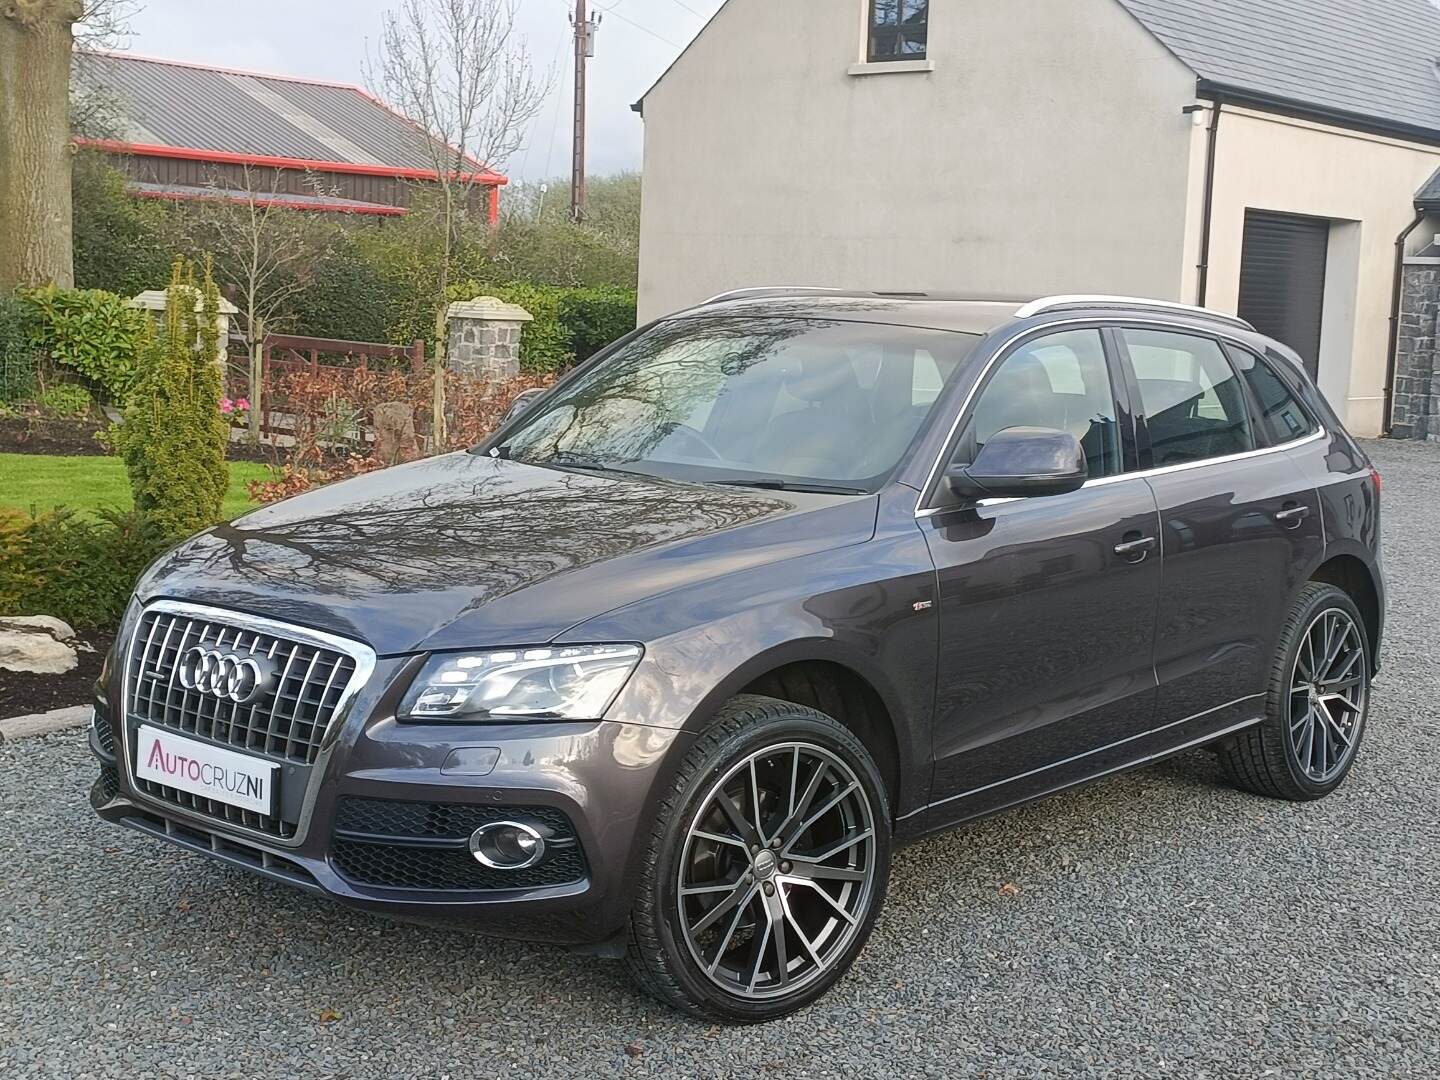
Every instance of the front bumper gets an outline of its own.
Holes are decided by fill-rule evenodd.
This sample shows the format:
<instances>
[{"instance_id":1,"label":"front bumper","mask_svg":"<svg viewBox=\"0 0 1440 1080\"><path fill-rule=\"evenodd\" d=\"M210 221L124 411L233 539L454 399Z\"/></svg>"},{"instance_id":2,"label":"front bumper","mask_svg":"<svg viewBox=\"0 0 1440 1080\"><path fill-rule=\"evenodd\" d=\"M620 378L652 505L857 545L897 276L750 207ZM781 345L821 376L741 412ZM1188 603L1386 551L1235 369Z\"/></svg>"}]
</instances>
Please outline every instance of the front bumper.
<instances>
[{"instance_id":1,"label":"front bumper","mask_svg":"<svg viewBox=\"0 0 1440 1080\"><path fill-rule=\"evenodd\" d=\"M99 700L89 741L103 771L91 792L92 805L101 818L263 876L397 919L457 925L500 936L582 945L607 941L622 930L628 913L637 837L644 837L653 792L672 749L686 736L679 731L610 722L486 726L422 725L396 722L392 709L413 661L381 662L306 785L305 817L293 839L268 838L146 795L131 778L121 738L134 739L133 731L120 731L119 711L110 709L116 687ZM508 888L504 871L479 871L461 836L477 821L498 815L548 821L562 837L567 823L574 840L562 839L553 853L569 861L547 874L518 873L523 884ZM387 847L381 871L358 870L353 853L382 850L355 845L354 808L432 807L425 820L454 823L451 827L374 825L368 832L407 834L395 838L394 855L408 860L399 870ZM415 812L381 818L418 822ZM390 840L361 835L365 844Z\"/></svg>"}]
</instances>

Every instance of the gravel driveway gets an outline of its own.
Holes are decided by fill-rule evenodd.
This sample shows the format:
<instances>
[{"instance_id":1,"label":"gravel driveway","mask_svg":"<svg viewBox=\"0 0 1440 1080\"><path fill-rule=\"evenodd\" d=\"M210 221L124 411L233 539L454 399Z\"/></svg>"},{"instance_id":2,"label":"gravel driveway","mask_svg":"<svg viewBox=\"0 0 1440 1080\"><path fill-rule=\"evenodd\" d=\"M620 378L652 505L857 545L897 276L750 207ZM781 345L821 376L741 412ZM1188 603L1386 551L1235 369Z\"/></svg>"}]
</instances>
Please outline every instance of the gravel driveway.
<instances>
[{"instance_id":1,"label":"gravel driveway","mask_svg":"<svg viewBox=\"0 0 1440 1080\"><path fill-rule=\"evenodd\" d=\"M923 1076L1434 1077L1440 1057L1440 720L1440 446L1373 445L1384 478L1391 624L1366 747L1348 784L1323 804L1291 807L1224 788L1212 758L1200 751L909 847L897 860L888 907L868 948L839 990L799 1016L756 1029L718 1029L674 1015L631 989L621 966L546 948L382 923L98 822L85 799L94 771L78 732L0 747L0 1053L0 1077L507 1076Z\"/></svg>"}]
</instances>

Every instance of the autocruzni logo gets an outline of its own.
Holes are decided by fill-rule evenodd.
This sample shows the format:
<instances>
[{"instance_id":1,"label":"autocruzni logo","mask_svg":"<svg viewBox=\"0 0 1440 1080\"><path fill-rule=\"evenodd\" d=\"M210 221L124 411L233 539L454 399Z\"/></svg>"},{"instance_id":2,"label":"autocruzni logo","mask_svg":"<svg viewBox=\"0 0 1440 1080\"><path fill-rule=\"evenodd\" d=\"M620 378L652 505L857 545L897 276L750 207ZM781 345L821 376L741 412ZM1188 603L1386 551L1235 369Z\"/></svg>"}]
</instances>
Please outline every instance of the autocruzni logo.
<instances>
[{"instance_id":1,"label":"autocruzni logo","mask_svg":"<svg viewBox=\"0 0 1440 1080\"><path fill-rule=\"evenodd\" d=\"M148 769L217 791L252 799L265 798L264 778L208 762L202 762L178 752L167 753L158 740L151 744L146 763Z\"/></svg>"}]
</instances>

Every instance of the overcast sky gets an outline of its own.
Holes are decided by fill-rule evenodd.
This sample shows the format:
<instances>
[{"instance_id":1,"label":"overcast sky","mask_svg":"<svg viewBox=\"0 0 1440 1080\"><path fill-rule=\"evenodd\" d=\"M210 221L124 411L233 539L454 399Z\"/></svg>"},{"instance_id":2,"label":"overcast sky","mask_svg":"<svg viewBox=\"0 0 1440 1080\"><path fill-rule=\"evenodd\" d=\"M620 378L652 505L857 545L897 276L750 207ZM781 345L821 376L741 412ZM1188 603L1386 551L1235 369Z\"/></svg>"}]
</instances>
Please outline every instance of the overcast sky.
<instances>
[{"instance_id":1,"label":"overcast sky","mask_svg":"<svg viewBox=\"0 0 1440 1080\"><path fill-rule=\"evenodd\" d=\"M373 48L384 13L396 0L244 0L141 0L144 8L134 16L128 50L135 54L363 84L362 67L367 48ZM590 64L589 172L594 176L641 166L642 120L628 107L653 83L720 5L722 0L590 0L603 18L595 58ZM539 67L554 65L557 80L549 102L533 126L526 146L512 159L506 171L517 180L569 175L569 107L572 91L571 33L568 18L574 0L520 0L518 24Z\"/></svg>"}]
</instances>

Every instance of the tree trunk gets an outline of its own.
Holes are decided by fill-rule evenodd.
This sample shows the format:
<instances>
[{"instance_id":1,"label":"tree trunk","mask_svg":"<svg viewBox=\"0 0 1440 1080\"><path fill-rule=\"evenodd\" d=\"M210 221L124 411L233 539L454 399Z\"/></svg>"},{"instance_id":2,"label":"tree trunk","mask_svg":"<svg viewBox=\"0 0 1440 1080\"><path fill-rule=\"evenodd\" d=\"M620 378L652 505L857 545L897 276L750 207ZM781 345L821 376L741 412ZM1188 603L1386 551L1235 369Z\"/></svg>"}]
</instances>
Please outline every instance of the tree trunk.
<instances>
[{"instance_id":1,"label":"tree trunk","mask_svg":"<svg viewBox=\"0 0 1440 1080\"><path fill-rule=\"evenodd\" d=\"M72 159L68 94L72 46L72 26L81 13L81 0L0 0L0 295L20 285L56 284L65 287L73 286L71 174Z\"/></svg>"},{"instance_id":2,"label":"tree trunk","mask_svg":"<svg viewBox=\"0 0 1440 1080\"><path fill-rule=\"evenodd\" d=\"M264 339L264 331L263 320L256 319L251 322L251 335L249 367L249 400L250 408L248 416L250 442L257 447L261 444L263 415L263 383L264 367L263 363Z\"/></svg>"},{"instance_id":3,"label":"tree trunk","mask_svg":"<svg viewBox=\"0 0 1440 1080\"><path fill-rule=\"evenodd\" d=\"M432 421L433 453L444 453L447 440L446 398L447 340L447 308L442 306L437 312L435 324L436 336L436 346L433 364L432 403Z\"/></svg>"}]
</instances>

